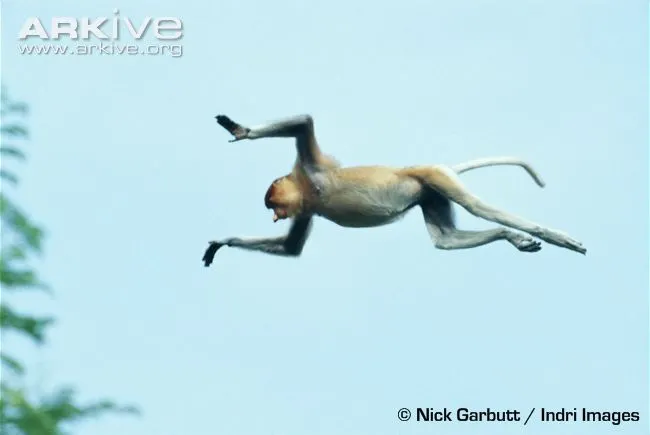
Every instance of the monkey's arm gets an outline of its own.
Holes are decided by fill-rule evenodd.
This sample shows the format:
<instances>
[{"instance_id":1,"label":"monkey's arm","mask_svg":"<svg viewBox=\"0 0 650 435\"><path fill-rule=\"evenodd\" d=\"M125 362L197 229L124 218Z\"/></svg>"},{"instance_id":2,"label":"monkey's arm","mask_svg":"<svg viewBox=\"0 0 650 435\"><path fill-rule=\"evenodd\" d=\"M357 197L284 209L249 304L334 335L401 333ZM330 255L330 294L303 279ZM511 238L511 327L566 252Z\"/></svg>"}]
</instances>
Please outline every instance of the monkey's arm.
<instances>
[{"instance_id":1,"label":"monkey's arm","mask_svg":"<svg viewBox=\"0 0 650 435\"><path fill-rule=\"evenodd\" d=\"M301 115L287 118L274 122L250 128L241 125L235 122L225 115L218 115L216 118L217 122L235 137L231 142L247 139L255 139L277 137L292 137L296 138L296 145L299 158L302 164L312 166L320 163L321 153L315 137L313 118L309 115Z\"/></svg>"},{"instance_id":2,"label":"monkey's arm","mask_svg":"<svg viewBox=\"0 0 650 435\"><path fill-rule=\"evenodd\" d=\"M217 251L224 246L234 247L248 250L283 256L299 256L310 233L312 222L312 216L297 216L292 222L289 232L284 236L269 238L231 238L220 241L212 241L206 251L202 259L204 263L205 267L209 267L212 262Z\"/></svg>"}]
</instances>

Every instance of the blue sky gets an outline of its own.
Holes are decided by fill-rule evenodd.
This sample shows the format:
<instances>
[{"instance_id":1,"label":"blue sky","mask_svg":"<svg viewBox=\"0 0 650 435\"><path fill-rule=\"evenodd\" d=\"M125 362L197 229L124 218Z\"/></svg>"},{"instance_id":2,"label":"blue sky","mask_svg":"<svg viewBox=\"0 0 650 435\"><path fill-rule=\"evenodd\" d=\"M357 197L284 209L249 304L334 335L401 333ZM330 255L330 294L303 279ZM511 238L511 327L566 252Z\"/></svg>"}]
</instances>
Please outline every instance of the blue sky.
<instances>
[{"instance_id":1,"label":"blue sky","mask_svg":"<svg viewBox=\"0 0 650 435\"><path fill-rule=\"evenodd\" d=\"M528 410L533 407L643 411L644 422L620 425L619 433L647 433L648 387L648 43L646 1L480 1L322 2L230 0L196 3L165 0L120 4L101 0L86 4L69 1L6 1L2 9L2 73L12 95L31 104L29 163L21 169L20 201L49 231L41 272L57 293L52 301L30 296L21 306L56 314L59 320L44 351L21 350L32 363L33 384L43 389L69 381L87 398L109 396L141 405L143 418L107 418L82 424L77 432L99 435L266 434L431 434L433 424L397 421L400 407L461 407ZM468 187L489 203L570 234L588 247L587 257L545 244L537 254L521 254L505 242L471 250L450 252L435 250L417 210L395 225L373 229L345 229L319 219L300 260L223 249L209 270L199 261L208 240L229 236L282 234L288 224L275 223L261 201L270 182L290 169L296 152L290 139L231 143L212 117L220 112L249 125L300 113L312 113L321 147L347 165L455 163L478 157L513 154L533 163L548 185L541 190L518 168L483 169L462 176ZM174 16L184 20L183 57L19 55L17 33L28 16L110 17L114 8L131 18ZM612 426L580 424L549 426L533 420L526 428L527 433L609 434ZM445 424L444 433L521 433L520 425ZM467 230L493 227L459 210L458 225Z\"/></svg>"}]
</instances>

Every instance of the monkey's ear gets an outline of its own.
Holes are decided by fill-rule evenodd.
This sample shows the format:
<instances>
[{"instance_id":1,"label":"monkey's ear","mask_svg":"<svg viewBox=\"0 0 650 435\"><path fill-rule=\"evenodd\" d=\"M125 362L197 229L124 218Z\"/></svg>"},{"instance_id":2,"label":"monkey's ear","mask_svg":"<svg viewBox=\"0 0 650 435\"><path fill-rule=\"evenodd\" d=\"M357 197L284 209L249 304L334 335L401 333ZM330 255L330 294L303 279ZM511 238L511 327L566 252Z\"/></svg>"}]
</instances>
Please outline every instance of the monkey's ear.
<instances>
[{"instance_id":1,"label":"monkey's ear","mask_svg":"<svg viewBox=\"0 0 650 435\"><path fill-rule=\"evenodd\" d=\"M203 262L205 267L209 267L213 261L214 257L216 253L221 247L225 245L225 243L215 242L217 241L211 241L208 248L206 250L204 255L202 259Z\"/></svg>"}]
</instances>

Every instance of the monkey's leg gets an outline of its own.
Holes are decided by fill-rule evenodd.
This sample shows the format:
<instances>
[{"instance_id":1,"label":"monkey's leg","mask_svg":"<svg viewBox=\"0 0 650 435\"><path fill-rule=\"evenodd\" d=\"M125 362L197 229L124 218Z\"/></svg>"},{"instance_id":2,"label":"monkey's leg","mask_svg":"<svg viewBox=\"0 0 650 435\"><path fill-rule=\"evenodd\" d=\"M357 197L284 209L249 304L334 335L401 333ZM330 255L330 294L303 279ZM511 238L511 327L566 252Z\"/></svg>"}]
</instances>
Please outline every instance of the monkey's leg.
<instances>
[{"instance_id":1,"label":"monkey's leg","mask_svg":"<svg viewBox=\"0 0 650 435\"><path fill-rule=\"evenodd\" d=\"M503 227L480 231L470 231L460 230L455 227L453 212L450 201L436 193L437 198L422 205L422 209L427 229L437 248L446 250L465 249L477 247L501 240L506 240L522 252L538 252L541 248L541 243L528 236L515 232Z\"/></svg>"},{"instance_id":2,"label":"monkey's leg","mask_svg":"<svg viewBox=\"0 0 650 435\"><path fill-rule=\"evenodd\" d=\"M584 254L586 250L581 243L573 239L563 232L545 227L533 222L503 211L485 203L466 189L452 170L443 166L437 166L428 168L417 168L409 171L413 176L419 179L427 185L463 207L473 215L513 228L526 232L551 244L569 249Z\"/></svg>"},{"instance_id":3,"label":"monkey's leg","mask_svg":"<svg viewBox=\"0 0 650 435\"><path fill-rule=\"evenodd\" d=\"M500 240L507 240L520 251L525 252L536 252L541 250L541 243L528 236L514 232L505 228L496 228L494 229L479 231L468 231L456 229L448 229L440 233L439 237L435 238L435 246L440 249L448 250L465 249L479 247Z\"/></svg>"},{"instance_id":4,"label":"monkey's leg","mask_svg":"<svg viewBox=\"0 0 650 435\"><path fill-rule=\"evenodd\" d=\"M300 255L311 230L312 218L305 216L301 216L294 219L288 233L284 236L264 238L229 238L218 241L212 241L206 250L202 259L206 268L210 266L218 250L223 246L234 247L251 251L255 251L282 256L291 256L295 257Z\"/></svg>"}]
</instances>

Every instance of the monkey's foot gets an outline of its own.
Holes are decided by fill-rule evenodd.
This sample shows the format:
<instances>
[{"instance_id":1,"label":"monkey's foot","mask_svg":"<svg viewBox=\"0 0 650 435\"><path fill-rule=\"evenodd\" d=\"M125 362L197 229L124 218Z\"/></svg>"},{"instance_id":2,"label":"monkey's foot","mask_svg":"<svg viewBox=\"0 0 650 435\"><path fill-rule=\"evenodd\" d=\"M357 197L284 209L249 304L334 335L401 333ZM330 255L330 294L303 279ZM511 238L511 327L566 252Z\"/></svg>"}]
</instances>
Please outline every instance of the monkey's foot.
<instances>
[{"instance_id":1,"label":"monkey's foot","mask_svg":"<svg viewBox=\"0 0 650 435\"><path fill-rule=\"evenodd\" d=\"M521 234L517 233L513 233L508 240L521 252L537 252L541 250L541 242L537 241L531 237Z\"/></svg>"},{"instance_id":2,"label":"monkey's foot","mask_svg":"<svg viewBox=\"0 0 650 435\"><path fill-rule=\"evenodd\" d=\"M548 243L571 250L582 254L586 254L586 248L578 241L573 239L566 234L560 231L547 229L542 229L538 237Z\"/></svg>"},{"instance_id":3,"label":"monkey's foot","mask_svg":"<svg viewBox=\"0 0 650 435\"><path fill-rule=\"evenodd\" d=\"M214 118L216 118L218 124L224 128L236 138L231 140L230 142L246 139L251 130L235 122L225 115L218 115Z\"/></svg>"},{"instance_id":4,"label":"monkey's foot","mask_svg":"<svg viewBox=\"0 0 650 435\"><path fill-rule=\"evenodd\" d=\"M564 242L567 244L563 247L565 247L576 252L586 255L586 248L579 242L573 239L569 238Z\"/></svg>"},{"instance_id":5,"label":"monkey's foot","mask_svg":"<svg viewBox=\"0 0 650 435\"><path fill-rule=\"evenodd\" d=\"M221 247L226 245L226 243L213 241L209 242L209 246L206 250L202 259L205 267L209 267L213 261L214 257L217 252Z\"/></svg>"}]
</instances>

